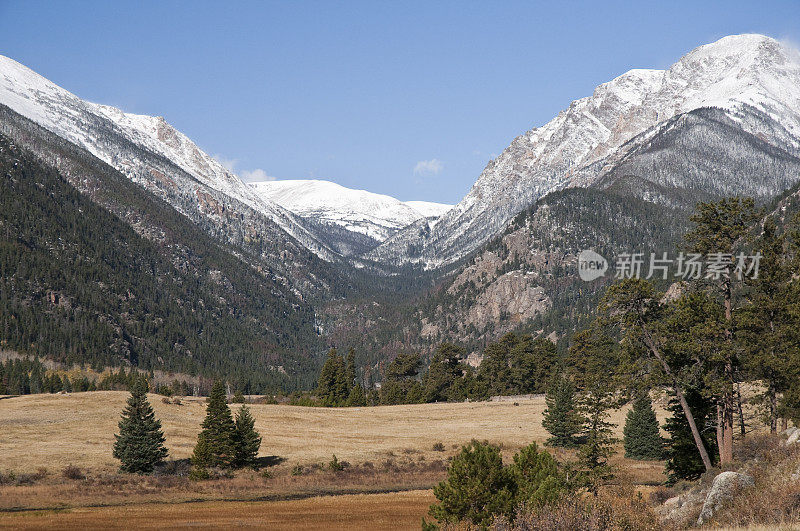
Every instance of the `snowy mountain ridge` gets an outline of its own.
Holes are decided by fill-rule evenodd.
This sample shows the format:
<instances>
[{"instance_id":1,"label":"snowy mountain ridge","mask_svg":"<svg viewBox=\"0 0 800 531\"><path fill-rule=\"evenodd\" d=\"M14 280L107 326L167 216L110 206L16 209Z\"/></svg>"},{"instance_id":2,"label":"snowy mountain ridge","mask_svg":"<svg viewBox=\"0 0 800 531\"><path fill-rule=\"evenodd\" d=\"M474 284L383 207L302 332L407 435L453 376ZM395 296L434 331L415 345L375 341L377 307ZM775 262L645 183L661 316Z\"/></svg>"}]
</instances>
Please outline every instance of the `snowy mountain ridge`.
<instances>
[{"instance_id":1,"label":"snowy mountain ridge","mask_svg":"<svg viewBox=\"0 0 800 531\"><path fill-rule=\"evenodd\" d=\"M273 202L302 217L338 225L350 231L363 234L379 242L384 240L392 234L418 220L425 218L437 218L446 212L453 205L419 201L403 202L391 196L348 188L332 182L323 180L276 180L249 183L259 196Z\"/></svg>"},{"instance_id":2,"label":"snowy mountain ridge","mask_svg":"<svg viewBox=\"0 0 800 531\"><path fill-rule=\"evenodd\" d=\"M104 138L100 131L110 129L141 148L166 159L184 171L196 180L196 184L179 182L167 175L174 185L195 186L199 201L203 202L202 192L217 191L265 216L311 251L326 260L335 259L335 253L324 245L318 235L312 233L290 212L278 205L260 197L238 177L226 169L216 160L204 152L187 137L167 123L164 118L126 113L117 108L85 101L10 58L0 55L0 103L65 139L86 149L139 184L153 191L158 187L158 180L143 161L121 156L113 142ZM211 208L206 214L213 215L215 209Z\"/></svg>"},{"instance_id":3,"label":"snowy mountain ridge","mask_svg":"<svg viewBox=\"0 0 800 531\"><path fill-rule=\"evenodd\" d=\"M412 226L394 236L368 254L369 258L400 264L415 261L431 268L452 262L476 249L503 228L512 217L547 193L564 188L593 186L635 147L653 138L664 124L675 117L703 108L719 108L744 131L791 153L800 153L800 52L764 35L745 34L729 36L691 51L667 70L633 70L597 87L591 96L574 101L549 122L518 136L502 154L488 164L466 197L443 216L434 227Z\"/></svg>"}]
</instances>

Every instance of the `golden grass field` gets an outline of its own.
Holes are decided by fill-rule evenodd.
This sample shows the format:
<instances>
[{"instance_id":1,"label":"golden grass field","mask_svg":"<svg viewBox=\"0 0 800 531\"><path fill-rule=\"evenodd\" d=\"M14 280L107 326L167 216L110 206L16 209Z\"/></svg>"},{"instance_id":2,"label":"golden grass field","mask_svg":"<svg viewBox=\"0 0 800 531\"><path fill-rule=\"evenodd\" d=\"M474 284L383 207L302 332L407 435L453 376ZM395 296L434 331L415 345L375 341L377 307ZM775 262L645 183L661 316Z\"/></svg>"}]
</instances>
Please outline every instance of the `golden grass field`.
<instances>
[{"instance_id":1,"label":"golden grass field","mask_svg":"<svg viewBox=\"0 0 800 531\"><path fill-rule=\"evenodd\" d=\"M409 449L434 455L432 446L441 441L447 448L467 443L474 438L500 444L507 449L515 450L534 441L541 443L548 437L541 424L545 404L543 397L516 402L485 402L408 405L355 408L317 408L282 405L249 405L263 439L261 455L277 455L292 463L328 462L334 453L340 459L355 463L384 458L391 452L400 454ZM69 464L92 469L116 470L118 462L110 455L120 413L129 394L125 392L101 391L63 395L28 395L0 400L0 470L33 471L38 467L61 468ZM159 395L149 395L150 400L163 426L171 458L186 458L190 456L205 413L205 398L183 398L182 405L164 404ZM627 409L612 412L611 421L617 424L619 438Z\"/></svg>"},{"instance_id":2,"label":"golden grass field","mask_svg":"<svg viewBox=\"0 0 800 531\"><path fill-rule=\"evenodd\" d=\"M510 401L344 408L315 408L281 405L249 405L263 438L261 456L278 456L282 462L271 469L274 477L266 479L251 471L240 472L235 478L205 482L116 475L118 463L110 454L120 414L129 393L108 391L63 395L33 395L0 399L0 473L32 473L42 466L48 469L45 481L31 485L0 486L0 527L46 527L66 529L82 527L210 525L216 527L236 525L299 529L352 528L359 522L370 528L417 528L433 499L430 487L443 478L447 459L473 438L501 444L505 459L534 440L542 444L548 435L541 426L544 398ZM150 400L162 422L171 459L189 458L205 414L204 398L183 398L181 405L163 403L160 396L150 395ZM628 481L642 485L663 482L663 463L630 461L618 455L613 459ZM333 455L354 465L348 472L338 474L320 469L301 477L289 474L294 465L327 464ZM61 478L61 471L69 464L85 469L88 480L72 481ZM611 413L620 438L627 409ZM445 452L433 450L434 443L444 443ZM566 452L555 451L559 458L569 457ZM10 509L26 509L20 512L6 512Z\"/></svg>"}]
</instances>

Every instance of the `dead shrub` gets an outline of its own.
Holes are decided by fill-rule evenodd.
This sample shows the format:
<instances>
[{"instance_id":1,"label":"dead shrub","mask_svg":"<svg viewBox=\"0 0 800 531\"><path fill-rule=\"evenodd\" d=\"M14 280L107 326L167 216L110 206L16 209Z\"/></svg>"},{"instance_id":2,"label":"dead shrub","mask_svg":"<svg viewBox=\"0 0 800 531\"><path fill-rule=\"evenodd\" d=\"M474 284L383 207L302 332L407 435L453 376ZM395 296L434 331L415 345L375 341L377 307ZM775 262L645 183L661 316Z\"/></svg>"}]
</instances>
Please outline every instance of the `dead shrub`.
<instances>
[{"instance_id":1,"label":"dead shrub","mask_svg":"<svg viewBox=\"0 0 800 531\"><path fill-rule=\"evenodd\" d=\"M78 467L74 466L70 464L65 467L62 472L62 476L67 479L74 480L79 480L86 479L84 472Z\"/></svg>"},{"instance_id":2,"label":"dead shrub","mask_svg":"<svg viewBox=\"0 0 800 531\"><path fill-rule=\"evenodd\" d=\"M667 487L663 486L659 486L652 491L649 496L649 500L651 505L656 506L661 505L667 500L671 498L675 495L673 490Z\"/></svg>"},{"instance_id":3,"label":"dead shrub","mask_svg":"<svg viewBox=\"0 0 800 531\"><path fill-rule=\"evenodd\" d=\"M595 497L569 496L561 499L555 504L533 509L524 507L520 508L513 523L501 517L493 522L492 529L496 531L528 531L544 529L558 531L579 530L594 531L653 530L661 529L657 517L641 496L634 496L631 492L626 494L618 493L605 493Z\"/></svg>"}]
</instances>

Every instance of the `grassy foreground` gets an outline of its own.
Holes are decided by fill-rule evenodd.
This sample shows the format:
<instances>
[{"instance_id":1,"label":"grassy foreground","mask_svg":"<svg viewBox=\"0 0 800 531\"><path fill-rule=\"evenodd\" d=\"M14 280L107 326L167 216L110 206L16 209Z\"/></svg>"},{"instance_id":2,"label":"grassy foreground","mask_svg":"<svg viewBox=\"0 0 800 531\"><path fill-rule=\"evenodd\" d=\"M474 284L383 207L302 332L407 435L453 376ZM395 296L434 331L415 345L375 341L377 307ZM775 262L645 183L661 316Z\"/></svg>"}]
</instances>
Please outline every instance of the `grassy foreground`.
<instances>
[{"instance_id":1,"label":"grassy foreground","mask_svg":"<svg viewBox=\"0 0 800 531\"><path fill-rule=\"evenodd\" d=\"M172 527L183 525L226 527L234 525L298 528L417 528L434 499L430 488L444 478L448 458L458 453L460 446L475 438L502 445L505 459L534 440L542 444L548 435L541 426L544 398L502 402L406 405L340 409L256 404L250 406L263 440L260 456L274 463L267 478L254 471L241 471L232 478L195 482L177 476L143 477L117 474L118 462L110 455L117 423L128 393L111 391L62 395L33 395L0 399L0 474L37 475L32 482L0 482L0 528L55 527L63 529L122 525ZM171 459L189 458L206 409L204 398L181 398L181 404L164 403L159 395L150 395L150 400L162 422ZM625 480L645 487L663 481L663 463L630 461L617 455L614 460ZM351 465L338 473L325 469L333 454ZM627 409L611 414L620 438ZM61 473L70 464L82 470L85 478L68 478ZM556 451L558 458L568 458L567 453ZM304 469L301 474L293 473L298 464Z\"/></svg>"}]
</instances>

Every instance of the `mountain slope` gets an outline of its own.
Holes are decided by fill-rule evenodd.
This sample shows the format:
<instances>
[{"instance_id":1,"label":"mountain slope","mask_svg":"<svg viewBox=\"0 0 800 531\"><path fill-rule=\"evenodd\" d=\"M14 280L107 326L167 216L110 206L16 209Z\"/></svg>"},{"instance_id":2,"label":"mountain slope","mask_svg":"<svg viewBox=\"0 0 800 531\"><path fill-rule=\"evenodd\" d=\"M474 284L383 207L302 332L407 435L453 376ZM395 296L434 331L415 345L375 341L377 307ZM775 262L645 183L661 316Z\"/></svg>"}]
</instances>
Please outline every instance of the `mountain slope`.
<instances>
[{"instance_id":1,"label":"mountain slope","mask_svg":"<svg viewBox=\"0 0 800 531\"><path fill-rule=\"evenodd\" d=\"M359 190L350 189L329 181L319 180L280 180L248 183L261 198L278 204L301 217L323 226L336 226L346 229L344 233L331 228L326 244L344 255L359 254L374 247L399 230L421 219L439 217L452 206L420 201L403 202L390 196Z\"/></svg>"},{"instance_id":2,"label":"mountain slope","mask_svg":"<svg viewBox=\"0 0 800 531\"><path fill-rule=\"evenodd\" d=\"M513 216L549 192L569 187L610 186L608 174L639 144L630 142L636 138L643 141L662 132L662 127L678 117L699 109L714 108L725 114L728 124L790 155L796 155L800 149L800 56L797 51L770 38L759 35L736 35L695 49L667 70L633 70L597 88L592 96L574 102L551 121L516 138L501 155L489 163L467 196L433 226L411 226L366 255L371 259L394 263L418 262L432 268L451 262L473 251L502 229ZM678 189L706 191L720 177L713 164L724 160L716 158L696 173L692 186L684 186L682 173L652 166L647 169L665 173L663 178ZM763 189L773 188L798 177L757 173L751 177ZM688 157L687 164L702 167L701 161Z\"/></svg>"},{"instance_id":3,"label":"mountain slope","mask_svg":"<svg viewBox=\"0 0 800 531\"><path fill-rule=\"evenodd\" d=\"M314 313L267 271L260 271L235 256L232 248L222 245L169 206L130 182L125 176L85 152L28 122L26 141L37 148L35 153L21 147L4 134L0 134L0 343L4 347L69 363L90 364L96 368L112 365L131 365L147 370L156 369L227 378L234 386L256 392L309 386L321 346L314 327ZM1 109L4 127L15 117L6 109ZM44 161L58 159L58 171Z\"/></svg>"},{"instance_id":4,"label":"mountain slope","mask_svg":"<svg viewBox=\"0 0 800 531\"><path fill-rule=\"evenodd\" d=\"M305 295L326 291L335 274L326 278L316 278L302 271L298 264L314 262L317 257L326 261L339 262L338 254L323 243L322 238L304 225L301 219L275 203L263 199L238 178L201 150L184 135L167 124L163 118L128 114L114 108L84 101L9 58L0 56L0 103L68 141L85 149L123 174L140 186L164 200L220 240L259 253L267 266L280 273L288 283ZM286 265L286 253L295 258ZM310 257L307 249L317 256Z\"/></svg>"}]
</instances>

